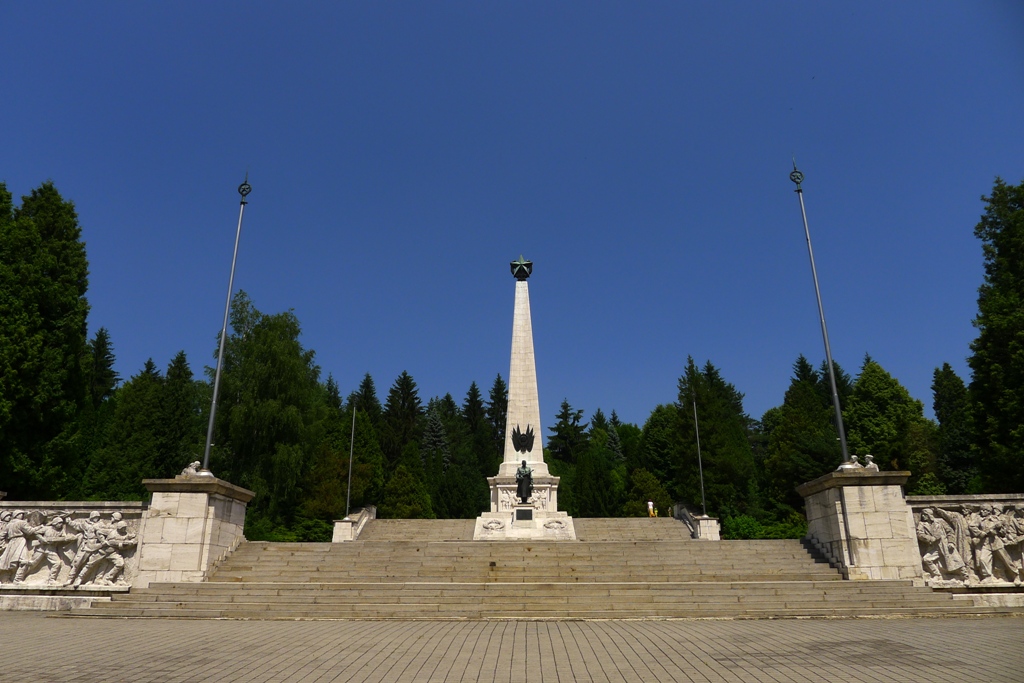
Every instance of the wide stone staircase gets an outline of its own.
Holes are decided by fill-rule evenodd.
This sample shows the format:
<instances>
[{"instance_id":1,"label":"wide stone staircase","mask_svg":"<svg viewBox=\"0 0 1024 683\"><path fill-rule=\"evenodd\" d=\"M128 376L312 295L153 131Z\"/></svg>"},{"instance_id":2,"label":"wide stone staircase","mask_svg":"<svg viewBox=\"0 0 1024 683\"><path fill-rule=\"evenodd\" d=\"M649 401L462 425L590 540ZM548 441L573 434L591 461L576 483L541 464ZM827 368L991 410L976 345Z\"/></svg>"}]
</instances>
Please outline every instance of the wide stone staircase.
<instances>
[{"instance_id":1,"label":"wide stone staircase","mask_svg":"<svg viewBox=\"0 0 1024 683\"><path fill-rule=\"evenodd\" d=\"M798 540L700 542L691 540L684 524L670 519L605 520L576 519L577 542L472 542L472 524L456 520L421 521L373 520L358 540L347 544L244 542L206 582L155 584L70 613L75 616L283 619L386 618L519 618L772 617L910 615L997 612L1007 609L975 607L907 581L851 582L810 554Z\"/></svg>"}]
</instances>

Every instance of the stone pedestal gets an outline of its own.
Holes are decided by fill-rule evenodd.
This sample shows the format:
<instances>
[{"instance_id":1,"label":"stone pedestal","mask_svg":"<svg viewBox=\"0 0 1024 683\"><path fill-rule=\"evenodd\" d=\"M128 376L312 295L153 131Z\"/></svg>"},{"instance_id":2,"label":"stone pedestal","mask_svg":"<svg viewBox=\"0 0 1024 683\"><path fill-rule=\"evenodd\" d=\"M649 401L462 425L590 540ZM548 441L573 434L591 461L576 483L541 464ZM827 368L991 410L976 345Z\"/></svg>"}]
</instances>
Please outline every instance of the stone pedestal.
<instances>
[{"instance_id":1,"label":"stone pedestal","mask_svg":"<svg viewBox=\"0 0 1024 683\"><path fill-rule=\"evenodd\" d=\"M696 527L697 539L702 540L717 541L721 540L720 531L720 524L719 519L701 515L694 517Z\"/></svg>"},{"instance_id":2,"label":"stone pedestal","mask_svg":"<svg viewBox=\"0 0 1024 683\"><path fill-rule=\"evenodd\" d=\"M244 539L243 534L246 506L255 493L211 476L179 477L172 479L149 479L142 482L152 494L152 501L142 521L139 568L133 586L144 587L153 582L199 582Z\"/></svg>"},{"instance_id":3,"label":"stone pedestal","mask_svg":"<svg viewBox=\"0 0 1024 683\"><path fill-rule=\"evenodd\" d=\"M854 580L885 579L911 579L921 583L923 574L912 513L904 497L903 486L910 475L908 471L876 472L860 470L834 471L796 488L804 498L808 522L808 538L848 578Z\"/></svg>"},{"instance_id":4,"label":"stone pedestal","mask_svg":"<svg viewBox=\"0 0 1024 683\"><path fill-rule=\"evenodd\" d=\"M347 542L356 540L368 521L376 518L376 506L369 506L353 510L344 520L335 520L332 538L333 543Z\"/></svg>"},{"instance_id":5,"label":"stone pedestal","mask_svg":"<svg viewBox=\"0 0 1024 683\"><path fill-rule=\"evenodd\" d=\"M531 505L518 503L509 511L484 513L477 519L474 531L474 540L489 540L493 541L508 540L576 540L573 521L565 512L540 510Z\"/></svg>"},{"instance_id":6,"label":"stone pedestal","mask_svg":"<svg viewBox=\"0 0 1024 683\"><path fill-rule=\"evenodd\" d=\"M491 491L490 512L508 512L521 503L517 496L517 484L515 476L499 476L486 478ZM535 475L532 479L533 483L533 494L530 500L533 507L538 510L547 511L557 511L557 496L559 477Z\"/></svg>"}]
</instances>

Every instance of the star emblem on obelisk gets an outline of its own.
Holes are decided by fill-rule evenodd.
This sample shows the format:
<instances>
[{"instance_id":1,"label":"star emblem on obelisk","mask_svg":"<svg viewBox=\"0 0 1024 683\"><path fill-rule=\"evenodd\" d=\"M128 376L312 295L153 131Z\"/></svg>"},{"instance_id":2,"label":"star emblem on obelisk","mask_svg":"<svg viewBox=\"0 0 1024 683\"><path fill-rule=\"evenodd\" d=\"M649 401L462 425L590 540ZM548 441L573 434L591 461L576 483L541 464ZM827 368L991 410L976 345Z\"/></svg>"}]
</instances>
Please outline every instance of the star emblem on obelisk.
<instances>
[{"instance_id":1,"label":"star emblem on obelisk","mask_svg":"<svg viewBox=\"0 0 1024 683\"><path fill-rule=\"evenodd\" d=\"M524 259L523 255L520 255L519 259L510 263L511 268L511 272L516 279L522 281L527 279L532 273L532 262Z\"/></svg>"}]
</instances>

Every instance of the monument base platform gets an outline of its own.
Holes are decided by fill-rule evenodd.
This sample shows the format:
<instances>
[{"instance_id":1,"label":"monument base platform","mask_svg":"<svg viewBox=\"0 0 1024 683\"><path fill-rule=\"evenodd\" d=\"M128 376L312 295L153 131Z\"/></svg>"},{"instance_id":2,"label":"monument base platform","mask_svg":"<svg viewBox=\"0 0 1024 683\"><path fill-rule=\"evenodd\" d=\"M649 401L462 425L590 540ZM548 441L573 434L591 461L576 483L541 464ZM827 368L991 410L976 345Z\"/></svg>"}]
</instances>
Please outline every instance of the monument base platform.
<instances>
[{"instance_id":1,"label":"monument base platform","mask_svg":"<svg viewBox=\"0 0 1024 683\"><path fill-rule=\"evenodd\" d=\"M515 504L511 511L491 512L482 513L476 520L473 539L491 541L514 540L576 541L576 536L572 518L566 512L541 510L537 509L531 504Z\"/></svg>"}]
</instances>

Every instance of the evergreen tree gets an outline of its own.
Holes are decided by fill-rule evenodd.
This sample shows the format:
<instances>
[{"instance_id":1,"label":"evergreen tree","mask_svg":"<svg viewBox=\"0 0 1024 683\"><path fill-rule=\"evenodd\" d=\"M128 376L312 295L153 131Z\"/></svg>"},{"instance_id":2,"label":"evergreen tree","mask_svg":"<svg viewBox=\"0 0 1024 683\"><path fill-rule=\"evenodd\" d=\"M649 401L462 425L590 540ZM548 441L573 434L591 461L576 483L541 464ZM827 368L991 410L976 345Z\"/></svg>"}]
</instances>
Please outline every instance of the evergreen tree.
<instances>
[{"instance_id":1,"label":"evergreen tree","mask_svg":"<svg viewBox=\"0 0 1024 683\"><path fill-rule=\"evenodd\" d=\"M379 516L383 518L398 519L431 519L435 517L432 510L430 498L421 478L417 477L404 465L399 464L388 481L384 491L383 500L378 509Z\"/></svg>"},{"instance_id":2,"label":"evergreen tree","mask_svg":"<svg viewBox=\"0 0 1024 683\"><path fill-rule=\"evenodd\" d=\"M495 473L504 457L504 448L506 437L505 431L506 427L508 403L508 387L499 373L490 389L488 401L486 405L486 416L491 426L493 446L493 453L490 464L480 466L484 473Z\"/></svg>"},{"instance_id":3,"label":"evergreen tree","mask_svg":"<svg viewBox=\"0 0 1024 683\"><path fill-rule=\"evenodd\" d=\"M88 372L89 392L93 407L98 409L101 403L112 396L120 378L114 367L115 360L108 330L104 327L100 327L88 345L88 355L89 367Z\"/></svg>"},{"instance_id":4,"label":"evergreen tree","mask_svg":"<svg viewBox=\"0 0 1024 683\"><path fill-rule=\"evenodd\" d=\"M950 494L976 493L980 491L980 482L976 480L978 473L972 457L971 446L973 439L970 398L966 385L947 362L935 370L932 383L933 399L933 409L938 425L937 438L938 446L936 473Z\"/></svg>"},{"instance_id":5,"label":"evergreen tree","mask_svg":"<svg viewBox=\"0 0 1024 683\"><path fill-rule=\"evenodd\" d=\"M600 407L598 407L591 418L590 423L591 434L598 430L608 431L608 421Z\"/></svg>"},{"instance_id":6,"label":"evergreen tree","mask_svg":"<svg viewBox=\"0 0 1024 683\"><path fill-rule=\"evenodd\" d=\"M1019 185L1009 185L997 177L990 197L982 197L987 206L973 233L982 241L985 275L978 296L978 314L974 321L978 336L971 345L972 355L968 360L973 373L970 390L974 405L974 420L979 458L978 465L988 492L1012 492L1024 490L1024 181Z\"/></svg>"},{"instance_id":7,"label":"evergreen tree","mask_svg":"<svg viewBox=\"0 0 1024 683\"><path fill-rule=\"evenodd\" d=\"M383 443L383 449L388 460L393 465L397 464L403 452L411 442L418 441L421 430L421 422L424 412L415 381L407 372L403 370L390 389L384 406L383 417L386 428Z\"/></svg>"},{"instance_id":8,"label":"evergreen tree","mask_svg":"<svg viewBox=\"0 0 1024 683\"><path fill-rule=\"evenodd\" d=\"M492 476L497 473L493 431L487 413L487 408L483 402L481 393L476 383L472 382L462 405L462 415L470 453L467 457L467 462L475 462L477 473L485 477Z\"/></svg>"},{"instance_id":9,"label":"evergreen tree","mask_svg":"<svg viewBox=\"0 0 1024 683\"><path fill-rule=\"evenodd\" d=\"M604 429L593 431L587 445L586 450L579 455L575 470L574 490L575 514L582 517L610 517L619 515L624 500L625 484L624 470L616 476L617 463L614 455L608 447L608 434Z\"/></svg>"},{"instance_id":10,"label":"evergreen tree","mask_svg":"<svg viewBox=\"0 0 1024 683\"><path fill-rule=\"evenodd\" d=\"M556 423L550 430L552 434L548 441L548 447L552 457L570 465L574 465L579 457L586 449L588 444L587 431L588 424L582 421L583 410L573 410L567 400L563 400L558 413L555 417Z\"/></svg>"},{"instance_id":11,"label":"evergreen tree","mask_svg":"<svg viewBox=\"0 0 1024 683\"><path fill-rule=\"evenodd\" d=\"M149 358L140 373L132 377L117 391L113 415L106 430L103 445L93 454L85 475L85 488L91 497L102 500L141 500L147 494L141 480L157 476L156 456L160 451L164 417L162 405L164 379L153 361Z\"/></svg>"},{"instance_id":12,"label":"evergreen tree","mask_svg":"<svg viewBox=\"0 0 1024 683\"><path fill-rule=\"evenodd\" d=\"M775 408L762 421L770 430L765 464L766 476L772 499L795 509L801 509L803 505L802 497L796 493L795 487L835 469L842 460L831 404L830 391L822 391L822 386L828 388L829 380L816 372L804 356L800 355L793 367L793 376L782 406Z\"/></svg>"},{"instance_id":13,"label":"evergreen tree","mask_svg":"<svg viewBox=\"0 0 1024 683\"><path fill-rule=\"evenodd\" d=\"M421 461L427 480L427 488L433 501L437 498L438 492L451 464L452 455L442 420L440 401L432 399L428 405L426 416L426 423L421 444Z\"/></svg>"},{"instance_id":14,"label":"evergreen tree","mask_svg":"<svg viewBox=\"0 0 1024 683\"><path fill-rule=\"evenodd\" d=\"M755 465L748 437L751 421L743 410L742 401L743 395L721 377L720 371L708 361L700 371L691 357L688 361L686 370L679 380L679 397L676 406L679 416L681 447L675 463L674 492L679 499L695 506L702 499L693 406L696 399L703 467L705 496L709 513L724 517L740 513L760 513L760 493L757 486Z\"/></svg>"},{"instance_id":15,"label":"evergreen tree","mask_svg":"<svg viewBox=\"0 0 1024 683\"><path fill-rule=\"evenodd\" d=\"M327 395L327 406L336 411L341 411L342 403L339 387L331 374L329 372L325 387Z\"/></svg>"},{"instance_id":16,"label":"evergreen tree","mask_svg":"<svg viewBox=\"0 0 1024 683\"><path fill-rule=\"evenodd\" d=\"M672 405L658 405L651 413L642 430L638 458L634 461L627 461L627 466L636 469L643 469L651 474L663 485L671 487L675 474L675 464L681 457L683 446L682 431L683 427L678 408Z\"/></svg>"},{"instance_id":17,"label":"evergreen tree","mask_svg":"<svg viewBox=\"0 0 1024 683\"><path fill-rule=\"evenodd\" d=\"M160 396L160 415L159 442L154 457L152 476L165 478L176 475L185 465L199 458L199 454L205 446L205 430L209 407L208 386L195 380L184 351L179 351L168 366Z\"/></svg>"},{"instance_id":18,"label":"evergreen tree","mask_svg":"<svg viewBox=\"0 0 1024 683\"><path fill-rule=\"evenodd\" d=\"M54 499L76 486L75 449L66 447L70 434L58 439L66 429L72 428L79 411L91 400L86 372L88 353L86 333L88 265L74 204L63 199L49 180L23 199L20 207L14 208L7 187L0 182L0 478L11 499Z\"/></svg>"},{"instance_id":19,"label":"evergreen tree","mask_svg":"<svg viewBox=\"0 0 1024 683\"><path fill-rule=\"evenodd\" d=\"M355 404L359 410L367 414L376 429L379 429L382 424L382 410L381 405L376 393L374 380L370 374L366 373L357 390L350 395L348 401L350 405Z\"/></svg>"},{"instance_id":20,"label":"evergreen tree","mask_svg":"<svg viewBox=\"0 0 1024 683\"><path fill-rule=\"evenodd\" d=\"M935 476L934 427L923 415L923 404L910 396L909 392L876 362L866 357L844 412L849 447L852 453L864 454L872 453L882 469L911 470L913 477L908 483L908 491L916 493L941 492L938 480Z\"/></svg>"}]
</instances>

